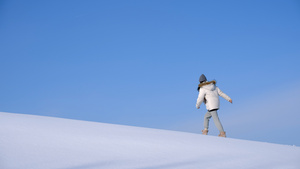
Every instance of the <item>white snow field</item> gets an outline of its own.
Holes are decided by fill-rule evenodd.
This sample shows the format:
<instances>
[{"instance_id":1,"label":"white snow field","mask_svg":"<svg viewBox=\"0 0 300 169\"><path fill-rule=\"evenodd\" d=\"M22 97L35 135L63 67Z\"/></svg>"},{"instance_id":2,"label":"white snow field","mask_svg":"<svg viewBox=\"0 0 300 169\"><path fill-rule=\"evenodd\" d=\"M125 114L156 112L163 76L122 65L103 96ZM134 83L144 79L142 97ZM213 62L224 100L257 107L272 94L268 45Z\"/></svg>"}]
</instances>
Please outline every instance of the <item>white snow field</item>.
<instances>
[{"instance_id":1,"label":"white snow field","mask_svg":"<svg viewBox=\"0 0 300 169\"><path fill-rule=\"evenodd\" d=\"M225 138L221 138L214 136L204 136L199 134L126 126L83 121L49 117L0 112L0 168L3 169L300 169L300 148L295 146L282 145Z\"/></svg>"}]
</instances>

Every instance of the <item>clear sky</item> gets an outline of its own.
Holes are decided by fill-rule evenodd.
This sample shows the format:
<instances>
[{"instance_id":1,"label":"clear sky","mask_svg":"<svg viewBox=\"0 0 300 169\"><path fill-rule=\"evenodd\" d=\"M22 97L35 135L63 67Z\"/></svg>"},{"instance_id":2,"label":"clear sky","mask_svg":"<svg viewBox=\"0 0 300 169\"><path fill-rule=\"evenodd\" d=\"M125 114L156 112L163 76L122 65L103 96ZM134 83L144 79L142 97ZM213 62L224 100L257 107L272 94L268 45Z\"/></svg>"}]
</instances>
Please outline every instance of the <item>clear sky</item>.
<instances>
[{"instance_id":1,"label":"clear sky","mask_svg":"<svg viewBox=\"0 0 300 169\"><path fill-rule=\"evenodd\" d=\"M300 146L300 112L299 108L300 96L300 2L295 0L248 0L244 1L170 0L122 0L100 1L96 0L84 1L75 0L53 1L43 1L33 0L27 1L1 0L0 5L0 96L0 111L59 117L100 122L200 133L202 129L203 117L206 111L203 104L199 111L195 106L198 93L196 89L200 75L204 73L209 80L216 80L219 88L233 99L233 105L222 99L219 114L228 137ZM211 122L211 135L218 135L213 123Z\"/></svg>"}]
</instances>

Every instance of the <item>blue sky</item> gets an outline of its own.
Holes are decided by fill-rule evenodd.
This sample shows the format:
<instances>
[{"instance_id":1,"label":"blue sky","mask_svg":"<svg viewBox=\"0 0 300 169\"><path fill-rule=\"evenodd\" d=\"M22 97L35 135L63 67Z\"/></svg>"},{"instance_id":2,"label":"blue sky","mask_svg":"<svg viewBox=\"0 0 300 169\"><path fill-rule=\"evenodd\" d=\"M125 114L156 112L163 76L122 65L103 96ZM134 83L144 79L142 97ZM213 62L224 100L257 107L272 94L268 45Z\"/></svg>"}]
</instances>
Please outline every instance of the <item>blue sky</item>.
<instances>
[{"instance_id":1,"label":"blue sky","mask_svg":"<svg viewBox=\"0 0 300 169\"><path fill-rule=\"evenodd\" d=\"M206 110L203 104L199 110L195 108L197 93L198 78L203 72L209 80L217 80L217 85L233 99L233 105L222 99L219 115L229 137L300 146L300 136L296 136L300 129L299 116L300 111L297 105L299 101L300 67L300 2L291 0L214 1L139 0L117 1L36 1L4 1L0 1L0 74L1 78L0 89L0 111L7 112L50 116L118 124L200 133L202 129L203 117ZM212 134L217 134L211 121ZM285 136L279 137L279 133Z\"/></svg>"}]
</instances>

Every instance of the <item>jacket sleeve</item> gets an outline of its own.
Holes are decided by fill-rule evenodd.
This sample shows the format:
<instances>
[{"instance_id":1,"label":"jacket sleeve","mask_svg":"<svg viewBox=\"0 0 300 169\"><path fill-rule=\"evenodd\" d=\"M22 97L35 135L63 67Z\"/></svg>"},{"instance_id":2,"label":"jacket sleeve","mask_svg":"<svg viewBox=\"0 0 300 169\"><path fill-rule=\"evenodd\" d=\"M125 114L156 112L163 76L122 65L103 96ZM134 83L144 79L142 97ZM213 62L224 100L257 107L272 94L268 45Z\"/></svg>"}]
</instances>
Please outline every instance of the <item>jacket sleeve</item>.
<instances>
[{"instance_id":1,"label":"jacket sleeve","mask_svg":"<svg viewBox=\"0 0 300 169\"><path fill-rule=\"evenodd\" d=\"M202 91L200 87L198 98L197 100L196 107L197 109L201 107L200 106L204 100L205 94L205 93L203 90Z\"/></svg>"},{"instance_id":2,"label":"jacket sleeve","mask_svg":"<svg viewBox=\"0 0 300 169\"><path fill-rule=\"evenodd\" d=\"M227 95L224 93L217 87L218 94L222 97L228 101L232 99Z\"/></svg>"}]
</instances>

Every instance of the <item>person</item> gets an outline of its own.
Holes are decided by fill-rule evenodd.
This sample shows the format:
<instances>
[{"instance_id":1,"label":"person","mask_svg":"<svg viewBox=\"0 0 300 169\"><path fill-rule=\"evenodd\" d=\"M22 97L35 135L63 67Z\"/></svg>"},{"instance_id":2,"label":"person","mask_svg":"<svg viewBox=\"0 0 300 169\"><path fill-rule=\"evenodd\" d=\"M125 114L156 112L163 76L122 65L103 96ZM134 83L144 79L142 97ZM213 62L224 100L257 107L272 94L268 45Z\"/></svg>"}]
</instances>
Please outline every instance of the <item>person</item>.
<instances>
[{"instance_id":1,"label":"person","mask_svg":"<svg viewBox=\"0 0 300 169\"><path fill-rule=\"evenodd\" d=\"M208 134L209 122L210 118L213 117L214 122L216 126L220 132L219 137L226 137L226 132L225 132L218 116L217 112L220 106L220 103L219 96L223 97L225 99L231 103L232 103L232 99L224 93L216 86L216 82L215 80L209 81L207 81L206 76L202 74L199 79L200 84L198 86L198 90L199 94L197 99L196 108L199 109L203 101L206 106L207 111L208 110L204 117L204 128L202 131L203 136Z\"/></svg>"}]
</instances>

